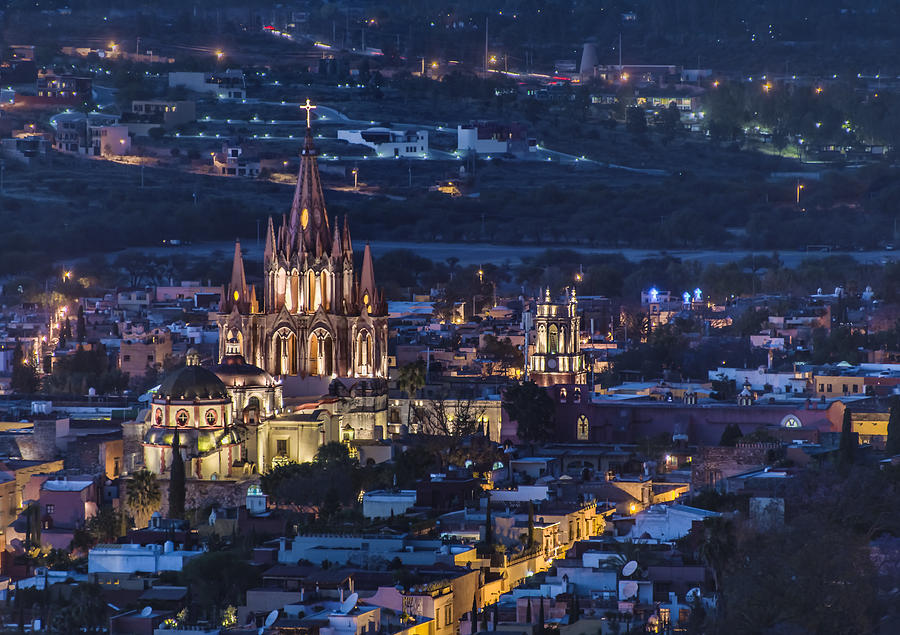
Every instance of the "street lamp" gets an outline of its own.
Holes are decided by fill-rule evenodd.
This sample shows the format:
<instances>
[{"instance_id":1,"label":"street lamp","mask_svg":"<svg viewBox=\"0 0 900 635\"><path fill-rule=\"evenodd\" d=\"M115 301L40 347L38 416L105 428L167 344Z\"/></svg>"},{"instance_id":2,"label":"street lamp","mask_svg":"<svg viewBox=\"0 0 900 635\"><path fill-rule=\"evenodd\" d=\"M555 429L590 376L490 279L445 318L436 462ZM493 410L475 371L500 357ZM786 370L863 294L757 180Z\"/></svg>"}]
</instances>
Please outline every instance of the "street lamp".
<instances>
[{"instance_id":1,"label":"street lamp","mask_svg":"<svg viewBox=\"0 0 900 635\"><path fill-rule=\"evenodd\" d=\"M221 60L224 56L224 52L220 50L217 50L215 53L217 60Z\"/></svg>"},{"instance_id":2,"label":"street lamp","mask_svg":"<svg viewBox=\"0 0 900 635\"><path fill-rule=\"evenodd\" d=\"M800 183L798 179L798 181L796 187L796 204L799 205L800 201L800 196L801 190L805 189L805 185Z\"/></svg>"},{"instance_id":3,"label":"street lamp","mask_svg":"<svg viewBox=\"0 0 900 635\"><path fill-rule=\"evenodd\" d=\"M352 174L354 178L354 190L358 190L358 168L354 167L351 171Z\"/></svg>"},{"instance_id":4,"label":"street lamp","mask_svg":"<svg viewBox=\"0 0 900 635\"><path fill-rule=\"evenodd\" d=\"M71 278L72 272L68 270L65 270L62 275L63 281L67 281Z\"/></svg>"}]
</instances>

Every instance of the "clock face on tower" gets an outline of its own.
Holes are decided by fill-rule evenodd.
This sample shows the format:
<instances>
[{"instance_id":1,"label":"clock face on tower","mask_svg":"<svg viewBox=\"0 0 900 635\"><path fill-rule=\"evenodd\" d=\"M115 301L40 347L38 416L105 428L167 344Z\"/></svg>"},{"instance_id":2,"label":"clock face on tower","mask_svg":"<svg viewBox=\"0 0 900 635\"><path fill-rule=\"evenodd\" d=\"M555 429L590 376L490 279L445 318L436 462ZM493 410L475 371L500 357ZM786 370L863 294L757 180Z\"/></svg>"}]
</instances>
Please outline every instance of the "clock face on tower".
<instances>
[{"instance_id":1,"label":"clock face on tower","mask_svg":"<svg viewBox=\"0 0 900 635\"><path fill-rule=\"evenodd\" d=\"M307 208L303 208L300 216L301 228L305 230L307 227L309 220L309 213Z\"/></svg>"},{"instance_id":2,"label":"clock face on tower","mask_svg":"<svg viewBox=\"0 0 900 635\"><path fill-rule=\"evenodd\" d=\"M552 358L547 361L547 368L551 370L556 370L558 365L557 360Z\"/></svg>"}]
</instances>

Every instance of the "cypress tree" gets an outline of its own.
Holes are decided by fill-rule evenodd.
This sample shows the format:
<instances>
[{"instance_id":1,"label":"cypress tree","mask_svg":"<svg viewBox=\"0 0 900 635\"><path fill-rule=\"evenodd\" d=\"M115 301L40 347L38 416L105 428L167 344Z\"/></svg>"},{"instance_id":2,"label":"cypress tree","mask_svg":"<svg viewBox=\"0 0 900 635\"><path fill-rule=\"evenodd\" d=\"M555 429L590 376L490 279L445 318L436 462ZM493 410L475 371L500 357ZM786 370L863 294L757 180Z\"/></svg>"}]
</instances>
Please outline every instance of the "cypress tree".
<instances>
[{"instance_id":1,"label":"cypress tree","mask_svg":"<svg viewBox=\"0 0 900 635\"><path fill-rule=\"evenodd\" d=\"M529 501L528 531L528 536L527 545L528 549L532 549L534 546L534 506L533 501Z\"/></svg>"},{"instance_id":2,"label":"cypress tree","mask_svg":"<svg viewBox=\"0 0 900 635\"><path fill-rule=\"evenodd\" d=\"M168 512L168 518L174 518L183 519L184 515L185 499L185 469L183 460L180 453L179 433L176 428L172 443L173 457L170 469L170 476L168 496L169 509Z\"/></svg>"},{"instance_id":3,"label":"cypress tree","mask_svg":"<svg viewBox=\"0 0 900 635\"><path fill-rule=\"evenodd\" d=\"M481 630L487 632L488 630L488 612L485 606L482 611L482 626Z\"/></svg>"},{"instance_id":4,"label":"cypress tree","mask_svg":"<svg viewBox=\"0 0 900 635\"><path fill-rule=\"evenodd\" d=\"M894 397L891 405L888 425L887 429L886 452L890 456L900 454L900 400L896 397Z\"/></svg>"},{"instance_id":5,"label":"cypress tree","mask_svg":"<svg viewBox=\"0 0 900 635\"><path fill-rule=\"evenodd\" d=\"M491 502L490 494L488 495L486 504L485 527L485 543L489 546L493 544L493 534Z\"/></svg>"},{"instance_id":6,"label":"cypress tree","mask_svg":"<svg viewBox=\"0 0 900 635\"><path fill-rule=\"evenodd\" d=\"M852 431L852 421L850 409L845 406L839 448L839 462L841 466L846 467L852 465L854 461L857 442L855 436Z\"/></svg>"},{"instance_id":7,"label":"cypress tree","mask_svg":"<svg viewBox=\"0 0 900 635\"><path fill-rule=\"evenodd\" d=\"M499 603L495 603L493 606L493 631L497 631L499 617L498 612L499 614Z\"/></svg>"},{"instance_id":8,"label":"cypress tree","mask_svg":"<svg viewBox=\"0 0 900 635\"><path fill-rule=\"evenodd\" d=\"M477 590L476 593L473 593L473 600L471 616L472 632L475 633L475 625L477 617Z\"/></svg>"},{"instance_id":9,"label":"cypress tree","mask_svg":"<svg viewBox=\"0 0 900 635\"><path fill-rule=\"evenodd\" d=\"M539 599L538 625L539 627L537 631L539 635L543 635L545 632L545 611L544 606L543 597L542 595Z\"/></svg>"},{"instance_id":10,"label":"cypress tree","mask_svg":"<svg viewBox=\"0 0 900 635\"><path fill-rule=\"evenodd\" d=\"M525 622L530 624L532 621L532 614L531 597L529 596L527 600L526 614L526 618Z\"/></svg>"},{"instance_id":11,"label":"cypress tree","mask_svg":"<svg viewBox=\"0 0 900 635\"><path fill-rule=\"evenodd\" d=\"M77 323L76 327L77 331L77 338L79 342L84 342L86 338L86 324L83 305L79 305L77 319Z\"/></svg>"}]
</instances>

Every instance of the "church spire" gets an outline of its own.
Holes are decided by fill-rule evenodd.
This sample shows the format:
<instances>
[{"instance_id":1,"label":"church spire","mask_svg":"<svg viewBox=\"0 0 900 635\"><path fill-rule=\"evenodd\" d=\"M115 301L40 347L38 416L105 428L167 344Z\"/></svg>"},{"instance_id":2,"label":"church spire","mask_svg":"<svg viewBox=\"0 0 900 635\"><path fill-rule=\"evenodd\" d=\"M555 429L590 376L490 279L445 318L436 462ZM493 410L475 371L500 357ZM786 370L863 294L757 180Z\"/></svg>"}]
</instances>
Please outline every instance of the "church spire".
<instances>
[{"instance_id":1,"label":"church spire","mask_svg":"<svg viewBox=\"0 0 900 635\"><path fill-rule=\"evenodd\" d=\"M345 214L344 218L343 241L342 250L343 248L344 253L352 258L352 245L350 235L349 224L348 219L348 215Z\"/></svg>"},{"instance_id":2,"label":"church spire","mask_svg":"<svg viewBox=\"0 0 900 635\"><path fill-rule=\"evenodd\" d=\"M361 274L358 286L358 301L361 306L365 306L367 312L372 315L376 310L376 290L374 276L374 269L370 246L366 243L363 256L363 261Z\"/></svg>"},{"instance_id":3,"label":"church spire","mask_svg":"<svg viewBox=\"0 0 900 635\"><path fill-rule=\"evenodd\" d=\"M324 202L324 197L317 162L317 153L309 124L310 113L312 108L307 99L307 129L303 147L300 154L300 166L289 218L289 232L292 239L302 244L306 251L311 252L315 250L317 239L320 239L326 252L330 250L331 238L329 225Z\"/></svg>"},{"instance_id":4,"label":"church spire","mask_svg":"<svg viewBox=\"0 0 900 635\"><path fill-rule=\"evenodd\" d=\"M341 243L339 230L337 221L335 218L334 227L334 234L332 240L332 245L331 256L333 261L337 261L341 255Z\"/></svg>"},{"instance_id":5,"label":"church spire","mask_svg":"<svg viewBox=\"0 0 900 635\"><path fill-rule=\"evenodd\" d=\"M240 244L239 240L236 240L231 279L228 291L229 295L228 300L228 305L233 307L236 306L240 312L249 300L243 261Z\"/></svg>"},{"instance_id":6,"label":"church spire","mask_svg":"<svg viewBox=\"0 0 900 635\"><path fill-rule=\"evenodd\" d=\"M267 265L273 261L275 256L276 243L273 222L271 214L268 219L268 223L266 233L266 239L263 258L265 264Z\"/></svg>"}]
</instances>

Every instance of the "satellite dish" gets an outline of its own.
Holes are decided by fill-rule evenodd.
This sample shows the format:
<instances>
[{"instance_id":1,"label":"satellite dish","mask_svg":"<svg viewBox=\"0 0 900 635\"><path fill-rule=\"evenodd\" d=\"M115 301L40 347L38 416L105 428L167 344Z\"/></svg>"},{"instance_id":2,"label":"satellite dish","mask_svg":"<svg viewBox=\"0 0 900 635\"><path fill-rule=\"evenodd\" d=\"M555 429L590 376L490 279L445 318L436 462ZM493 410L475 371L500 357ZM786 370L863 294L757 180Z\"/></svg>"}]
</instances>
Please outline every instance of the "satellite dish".
<instances>
[{"instance_id":1,"label":"satellite dish","mask_svg":"<svg viewBox=\"0 0 900 635\"><path fill-rule=\"evenodd\" d=\"M347 614L354 609L357 603L359 597L357 593L351 593L342 603L340 609L340 613Z\"/></svg>"},{"instance_id":2,"label":"satellite dish","mask_svg":"<svg viewBox=\"0 0 900 635\"><path fill-rule=\"evenodd\" d=\"M628 577L635 573L638 567L638 563L633 560L627 562L624 566L622 570L622 575Z\"/></svg>"},{"instance_id":3,"label":"satellite dish","mask_svg":"<svg viewBox=\"0 0 900 635\"><path fill-rule=\"evenodd\" d=\"M692 602L700 598L701 594L701 591L699 587L694 587L687 591L686 595L686 599L688 602Z\"/></svg>"},{"instance_id":4,"label":"satellite dish","mask_svg":"<svg viewBox=\"0 0 900 635\"><path fill-rule=\"evenodd\" d=\"M270 612L267 616L264 625L264 629L272 626L278 618L279 614L277 609Z\"/></svg>"},{"instance_id":5,"label":"satellite dish","mask_svg":"<svg viewBox=\"0 0 900 635\"><path fill-rule=\"evenodd\" d=\"M140 613L141 617L148 617L152 614L153 610L151 606L146 606Z\"/></svg>"},{"instance_id":6,"label":"satellite dish","mask_svg":"<svg viewBox=\"0 0 900 635\"><path fill-rule=\"evenodd\" d=\"M626 599L636 596L638 592L638 586L637 582L631 581L627 581L622 584L621 589L623 597Z\"/></svg>"}]
</instances>

